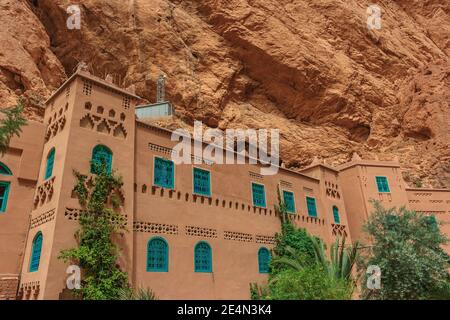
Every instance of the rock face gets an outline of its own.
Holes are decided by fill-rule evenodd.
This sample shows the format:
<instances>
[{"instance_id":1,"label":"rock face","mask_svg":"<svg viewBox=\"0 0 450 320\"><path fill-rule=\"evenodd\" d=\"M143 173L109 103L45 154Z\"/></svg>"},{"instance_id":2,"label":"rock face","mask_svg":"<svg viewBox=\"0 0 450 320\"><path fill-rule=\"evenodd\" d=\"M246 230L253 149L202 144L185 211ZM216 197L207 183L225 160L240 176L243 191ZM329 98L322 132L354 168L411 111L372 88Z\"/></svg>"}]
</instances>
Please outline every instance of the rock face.
<instances>
[{"instance_id":1,"label":"rock face","mask_svg":"<svg viewBox=\"0 0 450 320\"><path fill-rule=\"evenodd\" d=\"M367 9L374 1L358 0L79 0L0 0L0 104L12 104L20 94L29 97L29 117L39 117L36 105L69 76L79 61L86 61L95 75L114 74L116 82L124 86L134 84L139 95L154 102L156 77L163 72L167 77L167 98L176 106L177 122L191 125L196 118L211 127L228 128L280 128L282 140L282 156L289 167L299 167L309 164L314 156L326 158L329 164L336 164L348 160L355 151L367 158L391 159L397 155L406 169L405 178L413 185L450 187L450 2L438 0L386 0L381 3L381 30L369 30ZM68 5L79 3L81 11L81 30L69 30L66 25Z\"/></svg>"}]
</instances>

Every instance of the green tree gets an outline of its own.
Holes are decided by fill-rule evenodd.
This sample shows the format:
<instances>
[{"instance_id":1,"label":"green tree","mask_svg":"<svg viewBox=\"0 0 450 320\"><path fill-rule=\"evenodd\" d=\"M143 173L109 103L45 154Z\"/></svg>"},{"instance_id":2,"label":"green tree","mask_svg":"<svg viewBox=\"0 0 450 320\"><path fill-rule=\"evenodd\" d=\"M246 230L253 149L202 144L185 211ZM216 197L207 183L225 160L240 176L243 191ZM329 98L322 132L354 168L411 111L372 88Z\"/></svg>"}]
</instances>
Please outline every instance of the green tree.
<instances>
[{"instance_id":1,"label":"green tree","mask_svg":"<svg viewBox=\"0 0 450 320\"><path fill-rule=\"evenodd\" d=\"M23 115L24 106L23 108L23 102L20 98L16 106L9 108L1 110L0 111L4 115L0 121L0 153L3 155L6 151L9 145L10 141L13 136L19 136L22 130L21 129L22 126L26 125L27 122Z\"/></svg>"},{"instance_id":2,"label":"green tree","mask_svg":"<svg viewBox=\"0 0 450 320\"><path fill-rule=\"evenodd\" d=\"M264 297L258 297L267 300L346 300L351 298L352 291L348 284L348 282L342 279L337 279L328 276L327 272L319 265L315 264L303 268L299 270L289 269L282 271L269 281L268 288Z\"/></svg>"},{"instance_id":3,"label":"green tree","mask_svg":"<svg viewBox=\"0 0 450 320\"><path fill-rule=\"evenodd\" d=\"M125 219L118 209L122 201L121 196L122 178L114 173L109 172L104 164L101 170L91 177L74 172L77 182L74 190L78 196L82 211L79 218L80 228L75 235L78 243L77 247L61 251L59 258L66 262L71 261L76 263L82 268L83 276L81 287L76 293L84 299L93 300L102 300L119 299L123 294L124 290L131 290L128 286L126 273L121 271L117 263L119 252L117 245L112 241L113 237L125 231Z\"/></svg>"},{"instance_id":4,"label":"green tree","mask_svg":"<svg viewBox=\"0 0 450 320\"><path fill-rule=\"evenodd\" d=\"M273 257L270 268L269 280L267 285L250 284L251 299L350 299L354 286L351 277L352 271L358 252L358 245L346 248L344 238L331 246L331 261L327 257L326 250L322 240L308 234L305 229L297 229L291 222L278 192L278 205L274 207L281 220L281 233L276 235L276 242L273 252Z\"/></svg>"},{"instance_id":5,"label":"green tree","mask_svg":"<svg viewBox=\"0 0 450 320\"><path fill-rule=\"evenodd\" d=\"M372 240L372 245L366 259L366 265L377 265L381 270L381 290L369 290L366 285L367 277L362 284L362 297L366 299L432 299L449 297L449 276L448 272L449 262L449 257L441 247L447 242L445 235L440 231L439 226L435 218L402 208L398 209L394 208L388 209L383 208L379 202L373 201L374 211L365 225L365 229Z\"/></svg>"}]
</instances>

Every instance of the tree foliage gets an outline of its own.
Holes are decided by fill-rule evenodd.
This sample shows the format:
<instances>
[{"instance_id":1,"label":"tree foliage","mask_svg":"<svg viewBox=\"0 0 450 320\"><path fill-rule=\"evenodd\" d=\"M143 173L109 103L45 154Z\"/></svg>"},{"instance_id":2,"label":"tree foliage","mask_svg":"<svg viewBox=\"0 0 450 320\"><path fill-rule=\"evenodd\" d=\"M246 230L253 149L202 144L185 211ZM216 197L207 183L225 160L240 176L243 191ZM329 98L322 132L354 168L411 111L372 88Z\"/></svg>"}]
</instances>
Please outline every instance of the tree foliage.
<instances>
[{"instance_id":1,"label":"tree foliage","mask_svg":"<svg viewBox=\"0 0 450 320\"><path fill-rule=\"evenodd\" d=\"M125 230L125 218L118 210L122 201L121 196L122 178L107 170L103 165L98 174L89 177L74 171L77 181L74 190L78 196L82 211L79 218L80 228L75 235L78 243L77 247L61 251L59 258L66 262L71 261L76 263L82 268L83 276L81 287L77 293L84 299L95 300L119 299L125 290L131 290L128 286L126 273L120 270L117 261L119 254L119 250L112 237L122 234Z\"/></svg>"},{"instance_id":2,"label":"tree foliage","mask_svg":"<svg viewBox=\"0 0 450 320\"><path fill-rule=\"evenodd\" d=\"M427 299L446 298L450 297L448 268L449 264L449 257L441 247L447 242L446 236L439 230L439 225L435 218L402 208L398 209L394 208L388 209L383 208L379 202L373 202L374 210L364 228L372 240L372 245L366 261L366 265L378 265L381 270L381 290L369 290L366 286L366 278L362 284L362 297L368 299Z\"/></svg>"},{"instance_id":3,"label":"tree foliage","mask_svg":"<svg viewBox=\"0 0 450 320\"><path fill-rule=\"evenodd\" d=\"M22 126L26 125L27 121L23 116L23 111L24 109L22 100L19 100L16 106L2 110L0 112L4 115L0 121L0 153L3 154L5 153L9 145L10 141L13 136L19 136L22 130L21 129Z\"/></svg>"},{"instance_id":4,"label":"tree foliage","mask_svg":"<svg viewBox=\"0 0 450 320\"><path fill-rule=\"evenodd\" d=\"M281 233L276 235L276 242L273 252L273 257L270 268L269 280L267 285L250 284L250 291L252 299L280 299L284 300L289 299L301 300L306 299L350 299L354 288L351 276L354 264L358 254L358 246L345 248L345 238L333 244L331 250L331 261L327 256L326 248L322 240L311 235L304 229L297 229L291 222L278 190L278 204L275 209L281 220Z\"/></svg>"}]
</instances>

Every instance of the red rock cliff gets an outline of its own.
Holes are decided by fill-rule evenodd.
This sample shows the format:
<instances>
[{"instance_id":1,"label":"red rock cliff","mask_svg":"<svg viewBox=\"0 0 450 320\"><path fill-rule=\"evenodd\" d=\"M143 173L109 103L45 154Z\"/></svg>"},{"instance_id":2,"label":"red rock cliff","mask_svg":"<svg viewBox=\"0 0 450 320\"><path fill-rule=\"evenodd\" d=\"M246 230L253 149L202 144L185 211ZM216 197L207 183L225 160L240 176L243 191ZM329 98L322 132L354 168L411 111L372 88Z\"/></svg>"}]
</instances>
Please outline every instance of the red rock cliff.
<instances>
[{"instance_id":1,"label":"red rock cliff","mask_svg":"<svg viewBox=\"0 0 450 320\"><path fill-rule=\"evenodd\" d=\"M28 114L30 118L39 118L41 114L39 105L73 70L79 61L86 61L96 75L114 74L123 85L135 84L139 95L154 101L156 76L163 71L167 76L167 96L175 105L179 123L192 124L194 118L201 120L211 127L281 128L282 156L290 167L305 166L315 154L335 164L348 160L354 150L366 157L391 158L398 155L406 170L404 176L409 183L450 187L450 1L434 0L204 0L0 0L0 102L2 106L12 104L18 96L25 95L28 99ZM382 11L382 29L370 31L367 26L367 6L377 2ZM67 7L71 4L79 4L81 9L81 30L70 30L66 27Z\"/></svg>"}]
</instances>

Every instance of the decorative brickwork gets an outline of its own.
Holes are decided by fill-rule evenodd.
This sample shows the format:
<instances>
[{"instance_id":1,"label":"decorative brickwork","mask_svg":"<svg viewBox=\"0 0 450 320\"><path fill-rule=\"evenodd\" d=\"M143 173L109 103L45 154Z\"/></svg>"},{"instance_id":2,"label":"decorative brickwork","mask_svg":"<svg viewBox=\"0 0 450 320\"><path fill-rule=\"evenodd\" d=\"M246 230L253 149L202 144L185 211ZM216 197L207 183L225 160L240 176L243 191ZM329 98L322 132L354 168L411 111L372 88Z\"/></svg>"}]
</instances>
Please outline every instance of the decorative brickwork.
<instances>
[{"instance_id":1,"label":"decorative brickwork","mask_svg":"<svg viewBox=\"0 0 450 320\"><path fill-rule=\"evenodd\" d=\"M244 242L252 242L253 240L253 235L251 234L238 232L228 231L224 231L224 239L227 240L232 240Z\"/></svg>"},{"instance_id":2,"label":"decorative brickwork","mask_svg":"<svg viewBox=\"0 0 450 320\"><path fill-rule=\"evenodd\" d=\"M161 234L168 234L177 235L178 233L178 227L177 225L167 224L148 222L140 221L135 221L133 224L133 231L138 232L143 232Z\"/></svg>"},{"instance_id":3,"label":"decorative brickwork","mask_svg":"<svg viewBox=\"0 0 450 320\"><path fill-rule=\"evenodd\" d=\"M215 229L201 227L193 226L186 226L185 230L186 234L186 235L202 237L211 238L217 238L217 230Z\"/></svg>"},{"instance_id":4,"label":"decorative brickwork","mask_svg":"<svg viewBox=\"0 0 450 320\"><path fill-rule=\"evenodd\" d=\"M88 101L85 105L85 110L91 111L81 118L80 123L81 127L93 130L119 138L124 139L127 137L127 131L124 125L125 116L122 112L119 118L120 119L116 119L116 112L112 109L109 110L108 115L103 115L105 109L101 106L97 106L96 110L93 110L92 106Z\"/></svg>"},{"instance_id":5,"label":"decorative brickwork","mask_svg":"<svg viewBox=\"0 0 450 320\"><path fill-rule=\"evenodd\" d=\"M276 239L275 236L260 235L256 235L255 238L256 243L267 244L274 244L276 243Z\"/></svg>"},{"instance_id":6,"label":"decorative brickwork","mask_svg":"<svg viewBox=\"0 0 450 320\"><path fill-rule=\"evenodd\" d=\"M55 209L52 209L41 214L31 220L30 229L31 227L31 229L39 226L47 222L54 220L55 216Z\"/></svg>"},{"instance_id":7,"label":"decorative brickwork","mask_svg":"<svg viewBox=\"0 0 450 320\"><path fill-rule=\"evenodd\" d=\"M51 200L54 192L54 186L55 177L53 177L43 183L39 186L38 186L36 194L34 200L34 207L36 208L43 205Z\"/></svg>"},{"instance_id":8,"label":"decorative brickwork","mask_svg":"<svg viewBox=\"0 0 450 320\"><path fill-rule=\"evenodd\" d=\"M34 282L21 283L18 292L18 299L25 300L35 300L39 294L40 290L40 281L32 281Z\"/></svg>"},{"instance_id":9,"label":"decorative brickwork","mask_svg":"<svg viewBox=\"0 0 450 320\"><path fill-rule=\"evenodd\" d=\"M19 278L18 275L0 275L0 300L15 300L16 298L17 291L19 282Z\"/></svg>"}]
</instances>

